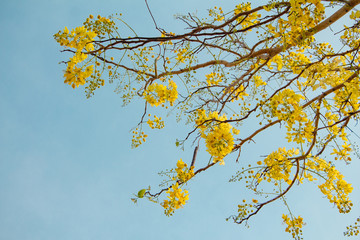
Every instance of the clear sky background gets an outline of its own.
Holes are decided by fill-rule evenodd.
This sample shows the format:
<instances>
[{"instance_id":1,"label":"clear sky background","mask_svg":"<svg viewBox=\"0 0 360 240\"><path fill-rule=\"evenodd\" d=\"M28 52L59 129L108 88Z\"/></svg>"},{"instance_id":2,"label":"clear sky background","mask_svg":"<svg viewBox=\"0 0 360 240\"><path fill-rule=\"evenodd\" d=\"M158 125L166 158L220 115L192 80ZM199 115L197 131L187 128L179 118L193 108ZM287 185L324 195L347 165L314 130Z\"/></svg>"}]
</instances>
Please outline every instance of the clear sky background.
<instances>
[{"instance_id":1,"label":"clear sky background","mask_svg":"<svg viewBox=\"0 0 360 240\"><path fill-rule=\"evenodd\" d=\"M123 108L120 97L113 92L115 85L107 85L96 92L95 96L87 101L82 87L75 90L63 83L62 71L65 67L57 62L67 59L51 36L65 26L72 28L81 25L89 14L106 16L118 12L123 13L124 18L141 35L154 34L153 25L143 0L49 0L14 0L0 2L1 47L0 70L0 240L91 240L144 239L291 239L290 235L284 231L285 225L281 224L281 215L287 211L280 202L275 203L263 210L249 222L250 228L226 222L225 218L236 212L236 206L244 198L251 197L242 185L226 182L240 165L227 161L226 166L217 166L193 180L189 187L190 199L184 209L180 209L170 218L165 216L160 206L144 200L135 205L129 198L140 189L151 185L155 189L161 179L156 172L174 167L180 157L189 163L193 151L191 145L183 152L175 147L175 139L184 137L186 129L172 121L163 131L150 133L149 141L138 149L130 150L131 136L129 130L135 126L142 112L142 105L135 103ZM350 167L342 166L346 179L354 184L353 200L355 205L351 214L341 216L312 183L296 187L288 196L290 206L295 215L302 215L307 224L304 228L304 239L322 239L333 240L344 239L342 234L346 225L351 224L360 214L359 158ZM159 25L169 31L180 32L183 26L172 17L177 13L198 12L205 15L208 8L221 5L226 10L233 8L238 1L192 0L173 1L169 0L147 0ZM255 162L272 149L274 136L279 133L270 131L267 135L258 140L256 145L249 145L239 162ZM202 152L198 157L199 164L205 164L208 158ZM352 129L359 134L359 125Z\"/></svg>"}]
</instances>

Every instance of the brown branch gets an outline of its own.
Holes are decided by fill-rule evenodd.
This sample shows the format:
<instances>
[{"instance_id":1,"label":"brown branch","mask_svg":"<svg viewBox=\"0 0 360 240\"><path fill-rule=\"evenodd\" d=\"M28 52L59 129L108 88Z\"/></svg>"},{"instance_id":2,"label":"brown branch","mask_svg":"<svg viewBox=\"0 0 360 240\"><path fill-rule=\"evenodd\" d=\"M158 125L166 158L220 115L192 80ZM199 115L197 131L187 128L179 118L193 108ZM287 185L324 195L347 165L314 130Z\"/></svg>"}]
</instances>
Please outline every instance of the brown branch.
<instances>
[{"instance_id":1,"label":"brown branch","mask_svg":"<svg viewBox=\"0 0 360 240\"><path fill-rule=\"evenodd\" d=\"M199 149L199 145L195 147L192 160L190 167L190 170L192 166L193 167L195 163L196 158L198 149Z\"/></svg>"},{"instance_id":2,"label":"brown branch","mask_svg":"<svg viewBox=\"0 0 360 240\"><path fill-rule=\"evenodd\" d=\"M165 31L159 28L158 27L154 17L149 7L147 0L145 0L146 5L152 19L154 23L156 29L162 33Z\"/></svg>"}]
</instances>

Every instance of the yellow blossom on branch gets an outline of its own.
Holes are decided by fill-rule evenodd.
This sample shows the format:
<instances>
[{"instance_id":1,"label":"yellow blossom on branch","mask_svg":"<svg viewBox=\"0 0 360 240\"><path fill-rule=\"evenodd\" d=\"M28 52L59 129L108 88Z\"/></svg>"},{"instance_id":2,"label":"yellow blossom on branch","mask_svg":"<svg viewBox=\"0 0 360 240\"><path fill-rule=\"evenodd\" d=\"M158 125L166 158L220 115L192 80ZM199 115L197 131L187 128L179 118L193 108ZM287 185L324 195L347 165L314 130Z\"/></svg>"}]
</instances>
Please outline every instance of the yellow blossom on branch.
<instances>
[{"instance_id":1,"label":"yellow blossom on branch","mask_svg":"<svg viewBox=\"0 0 360 240\"><path fill-rule=\"evenodd\" d=\"M192 178L194 174L193 170L194 168L193 166L189 169L186 163L183 162L181 158L177 163L177 168L176 166L175 170L177 174L175 180L179 180L181 183L185 183L186 182Z\"/></svg>"},{"instance_id":2,"label":"yellow blossom on branch","mask_svg":"<svg viewBox=\"0 0 360 240\"><path fill-rule=\"evenodd\" d=\"M158 106L168 101L170 104L172 106L177 98L178 94L177 90L177 86L175 82L171 80L169 80L169 84L168 86L162 85L164 84L153 83L149 86L148 87L144 93L144 99L152 106Z\"/></svg>"},{"instance_id":3,"label":"yellow blossom on branch","mask_svg":"<svg viewBox=\"0 0 360 240\"><path fill-rule=\"evenodd\" d=\"M232 126L228 123L224 122L221 122L227 119L225 115L219 117L217 112L209 112L209 114L206 114L205 111L198 111L198 117L195 121L201 131L201 135L205 140L207 151L214 159L213 160L214 162L218 162L222 165L225 163L223 158L232 151L234 143L234 138L231 130ZM237 131L234 132L238 133Z\"/></svg>"},{"instance_id":4,"label":"yellow blossom on branch","mask_svg":"<svg viewBox=\"0 0 360 240\"><path fill-rule=\"evenodd\" d=\"M189 195L187 190L183 190L179 187L178 183L173 184L166 193L168 193L168 199L165 199L161 204L165 210L165 215L170 216L173 214L175 210L180 208L183 207L188 199L189 199Z\"/></svg>"}]
</instances>

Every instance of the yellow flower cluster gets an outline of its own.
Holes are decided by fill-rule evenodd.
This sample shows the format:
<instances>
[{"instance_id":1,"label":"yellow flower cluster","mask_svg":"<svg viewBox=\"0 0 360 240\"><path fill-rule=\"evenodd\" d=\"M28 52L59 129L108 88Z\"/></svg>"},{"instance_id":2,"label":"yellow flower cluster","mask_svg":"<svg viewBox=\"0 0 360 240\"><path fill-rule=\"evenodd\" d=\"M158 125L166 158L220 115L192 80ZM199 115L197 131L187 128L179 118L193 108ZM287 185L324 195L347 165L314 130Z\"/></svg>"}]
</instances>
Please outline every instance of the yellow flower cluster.
<instances>
[{"instance_id":1,"label":"yellow flower cluster","mask_svg":"<svg viewBox=\"0 0 360 240\"><path fill-rule=\"evenodd\" d=\"M313 27L317 24L324 18L325 8L321 1L322 0L290 0L291 10L290 8L291 13L288 18L292 28L292 32L298 31L300 29L308 29Z\"/></svg>"},{"instance_id":2,"label":"yellow flower cluster","mask_svg":"<svg viewBox=\"0 0 360 240\"><path fill-rule=\"evenodd\" d=\"M59 31L58 33L54 35L55 40L62 46L76 49L73 57L68 61L66 70L64 74L65 79L63 83L67 83L74 88L79 86L85 84L85 79L92 75L93 71L93 66L91 65L86 67L84 66L79 66L88 56L88 54L81 52L84 50L88 52L94 49L93 41L97 34L83 26L71 30L71 32L65 27L63 31Z\"/></svg>"},{"instance_id":3,"label":"yellow flower cluster","mask_svg":"<svg viewBox=\"0 0 360 240\"><path fill-rule=\"evenodd\" d=\"M175 170L177 174L176 178L173 180L180 180L182 184L183 183L184 183L191 179L194 175L193 169L195 168L193 166L189 169L186 163L183 162L181 158L177 163L177 167Z\"/></svg>"},{"instance_id":4,"label":"yellow flower cluster","mask_svg":"<svg viewBox=\"0 0 360 240\"><path fill-rule=\"evenodd\" d=\"M187 190L184 190L184 191L180 188L179 187L178 183L177 183L171 187L166 193L170 194L169 195L168 198L169 200L166 199L160 204L164 207L165 211L165 215L170 216L172 215L175 210L180 208L184 206L189 198L189 195Z\"/></svg>"},{"instance_id":5,"label":"yellow flower cluster","mask_svg":"<svg viewBox=\"0 0 360 240\"><path fill-rule=\"evenodd\" d=\"M155 83L153 83L145 90L144 95L144 99L152 106L158 106L165 103L167 101L169 102L172 107L173 105L178 96L177 87L176 83L171 80L169 80L169 85L167 86L161 84Z\"/></svg>"},{"instance_id":6,"label":"yellow flower cluster","mask_svg":"<svg viewBox=\"0 0 360 240\"><path fill-rule=\"evenodd\" d=\"M277 65L277 69L279 72L282 68L284 64L282 60L282 59L281 55L277 55L275 56L267 62L267 65L270 70L274 68L271 65L272 61L273 62Z\"/></svg>"},{"instance_id":7,"label":"yellow flower cluster","mask_svg":"<svg viewBox=\"0 0 360 240\"><path fill-rule=\"evenodd\" d=\"M261 16L261 14L256 13L258 12L254 12L248 15L239 17L237 20L241 25L243 28L246 28L258 23L259 23L259 20L258 20ZM253 8L251 8L251 3L240 3L242 4L238 4L234 10L234 14L236 15L243 12L249 11ZM248 30L251 31L251 30L252 29Z\"/></svg>"},{"instance_id":8,"label":"yellow flower cluster","mask_svg":"<svg viewBox=\"0 0 360 240\"><path fill-rule=\"evenodd\" d=\"M310 169L320 173L323 172L324 174L323 178L326 179L324 183L318 186L321 191L328 199L332 203L336 205L340 213L346 213L351 210L352 204L349 199L349 195L353 189L350 183L348 183L343 179L344 177L335 167L330 165L329 163L322 159L314 157L313 159L306 162L306 166ZM310 174L303 176L308 177Z\"/></svg>"},{"instance_id":9,"label":"yellow flower cluster","mask_svg":"<svg viewBox=\"0 0 360 240\"><path fill-rule=\"evenodd\" d=\"M341 37L341 38L346 45L347 45L351 48L355 48L359 46L360 40L358 36L359 36L360 32L360 28L356 27L357 28L352 27L348 27L344 26L346 27L342 36ZM355 19L358 21L357 17L360 15L360 11L355 11L357 12L352 12L350 16L351 19Z\"/></svg>"},{"instance_id":10,"label":"yellow flower cluster","mask_svg":"<svg viewBox=\"0 0 360 240\"><path fill-rule=\"evenodd\" d=\"M273 152L267 156L264 160L264 164L268 166L268 170L265 174L269 177L267 181L271 181L271 179L278 180L283 180L289 184L291 183L291 179L289 179L291 171L292 166L294 165L288 159L288 158L293 156L299 154L299 149L292 149L288 150L287 151L285 147L284 148L280 148L276 151Z\"/></svg>"},{"instance_id":11,"label":"yellow flower cluster","mask_svg":"<svg viewBox=\"0 0 360 240\"><path fill-rule=\"evenodd\" d=\"M291 233L293 238L296 239L301 239L302 232L301 228L302 228L304 224L303 219L301 216L295 217L290 219L287 215L284 214L282 215L283 221L287 226L285 230L286 232Z\"/></svg>"},{"instance_id":12,"label":"yellow flower cluster","mask_svg":"<svg viewBox=\"0 0 360 240\"><path fill-rule=\"evenodd\" d=\"M106 33L109 34L116 28L115 26L115 22L111 20L108 18L102 17L99 15L98 14L96 21L92 15L90 15L83 24L89 30L94 32L98 35L105 35Z\"/></svg>"},{"instance_id":13,"label":"yellow flower cluster","mask_svg":"<svg viewBox=\"0 0 360 240\"><path fill-rule=\"evenodd\" d=\"M247 2L248 3L242 3L238 4L234 10L234 14L236 15L239 14L243 12L250 11L251 9L251 3Z\"/></svg>"},{"instance_id":14,"label":"yellow flower cluster","mask_svg":"<svg viewBox=\"0 0 360 240\"><path fill-rule=\"evenodd\" d=\"M253 79L256 87L258 87L263 86L268 84L262 80L261 76L254 76Z\"/></svg>"},{"instance_id":15,"label":"yellow flower cluster","mask_svg":"<svg viewBox=\"0 0 360 240\"><path fill-rule=\"evenodd\" d=\"M296 121L301 121L303 122L307 120L305 114L302 110L302 108L299 103L302 99L306 99L300 94L296 94L293 90L289 89L284 89L276 95L271 98L270 105L271 111L274 117L278 117L279 118L277 119L284 120L288 123L290 127Z\"/></svg>"},{"instance_id":16,"label":"yellow flower cluster","mask_svg":"<svg viewBox=\"0 0 360 240\"><path fill-rule=\"evenodd\" d=\"M301 118L296 127L294 125L293 127L293 122L289 121L287 123L286 128L287 130L286 135L286 139L290 142L301 143L305 143L305 141L312 142L313 140L314 123L306 118L304 117L302 118Z\"/></svg>"},{"instance_id":17,"label":"yellow flower cluster","mask_svg":"<svg viewBox=\"0 0 360 240\"><path fill-rule=\"evenodd\" d=\"M248 203L244 204L239 204L238 207L238 215L236 216L236 220L241 220L243 219L253 212L254 206L251 204L247 204ZM242 201L245 202L245 200Z\"/></svg>"},{"instance_id":18,"label":"yellow flower cluster","mask_svg":"<svg viewBox=\"0 0 360 240\"><path fill-rule=\"evenodd\" d=\"M231 130L232 126L228 123L218 122L219 121L224 121L227 119L225 115L221 116L218 115L218 112L210 112L207 116L205 110L198 110L197 114L197 118L195 122L200 130L202 138L204 138L206 143L207 151L214 159L214 162L219 162L222 166L224 163L223 158L232 151L234 143L234 139Z\"/></svg>"},{"instance_id":19,"label":"yellow flower cluster","mask_svg":"<svg viewBox=\"0 0 360 240\"><path fill-rule=\"evenodd\" d=\"M349 161L352 159L349 157L350 155L349 151L350 153L352 150L352 149L350 145L346 143L345 143L341 146L342 148L343 149L339 150L335 148L334 148L332 153L330 154L334 155L334 154L336 155L335 160L342 160Z\"/></svg>"},{"instance_id":20,"label":"yellow flower cluster","mask_svg":"<svg viewBox=\"0 0 360 240\"><path fill-rule=\"evenodd\" d=\"M189 54L188 53L188 49L186 48L181 48L183 49L174 50L174 53L178 54L177 55L177 57L175 59L179 62L184 63L186 59L190 58Z\"/></svg>"},{"instance_id":21,"label":"yellow flower cluster","mask_svg":"<svg viewBox=\"0 0 360 240\"><path fill-rule=\"evenodd\" d=\"M307 65L307 64L311 63L311 61L308 56L300 52L290 52L283 60L285 65L292 70L294 74L300 74L302 71Z\"/></svg>"},{"instance_id":22,"label":"yellow flower cluster","mask_svg":"<svg viewBox=\"0 0 360 240\"><path fill-rule=\"evenodd\" d=\"M231 101L233 102L240 99L244 100L244 97L249 96L249 95L246 91L244 86L242 85L241 85L236 88L232 87L230 89L232 97L232 100ZM226 91L225 89L224 92Z\"/></svg>"},{"instance_id":23,"label":"yellow flower cluster","mask_svg":"<svg viewBox=\"0 0 360 240\"><path fill-rule=\"evenodd\" d=\"M62 46L68 47L70 48L74 48L78 51L82 51L85 47L86 51L94 50L94 46L92 42L97 35L95 32L88 30L86 27L82 26L81 27L77 27L69 31L66 26L63 31L59 31L58 33L54 35L55 40Z\"/></svg>"},{"instance_id":24,"label":"yellow flower cluster","mask_svg":"<svg viewBox=\"0 0 360 240\"><path fill-rule=\"evenodd\" d=\"M133 135L132 138L132 148L135 148L139 146L144 142L145 142L147 137L149 136L147 135L143 132L138 129L140 128L136 128L133 132L132 130Z\"/></svg>"},{"instance_id":25,"label":"yellow flower cluster","mask_svg":"<svg viewBox=\"0 0 360 240\"><path fill-rule=\"evenodd\" d=\"M302 82L299 87L303 88L310 87L314 90L318 89L320 86L322 89L326 89L330 86L333 87L338 85L342 83L344 79L346 79L350 76L351 72L345 72L344 65L346 65L346 58L342 56L338 58L334 58L332 62L325 64L323 62L318 64L314 64L304 71L303 77L308 79L306 81ZM330 47L326 44L318 44L316 51L321 52L317 54L331 52L325 48ZM339 71L337 72L332 71L332 69L339 69Z\"/></svg>"},{"instance_id":26,"label":"yellow flower cluster","mask_svg":"<svg viewBox=\"0 0 360 240\"><path fill-rule=\"evenodd\" d=\"M353 224L355 225L351 225L345 228L348 229L344 233L345 236L355 236L359 235L360 229L360 217L358 218L357 218L355 223Z\"/></svg>"},{"instance_id":27,"label":"yellow flower cluster","mask_svg":"<svg viewBox=\"0 0 360 240\"><path fill-rule=\"evenodd\" d=\"M354 112L360 109L360 83L359 79L355 79L348 83L345 83L346 88L343 89L339 89L339 90L335 92L335 96L333 98L335 102L335 106L340 109L341 112L346 115L352 112Z\"/></svg>"},{"instance_id":28,"label":"yellow flower cluster","mask_svg":"<svg viewBox=\"0 0 360 240\"><path fill-rule=\"evenodd\" d=\"M325 9L323 5L320 0L290 0L290 14L288 14L288 19L279 19L278 23L276 28L272 26L270 27L274 29L274 37L280 37L284 45L289 45L308 46L309 41L313 41L313 38L301 38L301 36L305 36L305 32L311 28L317 25L324 17ZM302 42L297 42L300 40Z\"/></svg>"},{"instance_id":29,"label":"yellow flower cluster","mask_svg":"<svg viewBox=\"0 0 360 240\"><path fill-rule=\"evenodd\" d=\"M224 13L221 7L219 7L219 8L215 6L214 9L209 9L209 16L213 18L213 21L220 21L224 20Z\"/></svg>"},{"instance_id":30,"label":"yellow flower cluster","mask_svg":"<svg viewBox=\"0 0 360 240\"><path fill-rule=\"evenodd\" d=\"M350 211L352 206L352 204L350 200L349 199L349 195L352 191L353 190L352 186L343 179L344 176L337 170L333 166L329 168L328 168L326 172L327 174L327 179L325 183L318 186L323 194L326 195L330 202L336 204L337 207L340 213L346 213Z\"/></svg>"},{"instance_id":31,"label":"yellow flower cluster","mask_svg":"<svg viewBox=\"0 0 360 240\"><path fill-rule=\"evenodd\" d=\"M207 134L205 141L206 141L207 150L209 154L213 156L215 162L220 161L220 164L224 164L223 158L232 151L234 142L233 136L230 131L231 129L231 125L229 124L219 124L218 126L214 126L212 131L211 132Z\"/></svg>"},{"instance_id":32,"label":"yellow flower cluster","mask_svg":"<svg viewBox=\"0 0 360 240\"><path fill-rule=\"evenodd\" d=\"M223 75L218 73L211 72L210 74L205 75L207 84L209 85L207 86L215 85L220 84L218 83L222 82Z\"/></svg>"},{"instance_id":33,"label":"yellow flower cluster","mask_svg":"<svg viewBox=\"0 0 360 240\"><path fill-rule=\"evenodd\" d=\"M157 128L158 129L162 129L164 126L164 122L161 117L156 117L158 116L154 115L154 120L148 119L147 124L153 129ZM150 113L149 116L151 116Z\"/></svg>"},{"instance_id":34,"label":"yellow flower cluster","mask_svg":"<svg viewBox=\"0 0 360 240\"><path fill-rule=\"evenodd\" d=\"M93 71L93 66L91 65L86 67L84 71L84 68L82 67L77 67L75 63L70 61L64 74L65 79L64 82L72 86L72 88L78 87L79 85L83 85L85 84L85 80L92 75Z\"/></svg>"}]
</instances>

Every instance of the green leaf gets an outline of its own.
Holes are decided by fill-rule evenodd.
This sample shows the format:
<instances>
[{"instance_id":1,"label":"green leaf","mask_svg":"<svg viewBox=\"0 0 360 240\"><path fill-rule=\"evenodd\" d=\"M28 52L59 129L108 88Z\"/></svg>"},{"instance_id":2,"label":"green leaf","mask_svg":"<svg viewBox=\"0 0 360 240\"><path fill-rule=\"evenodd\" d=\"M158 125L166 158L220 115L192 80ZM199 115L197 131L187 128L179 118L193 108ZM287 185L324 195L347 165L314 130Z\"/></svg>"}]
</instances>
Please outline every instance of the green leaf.
<instances>
[{"instance_id":1,"label":"green leaf","mask_svg":"<svg viewBox=\"0 0 360 240\"><path fill-rule=\"evenodd\" d=\"M146 189L141 189L138 193L138 195L137 193L138 198L143 198L146 191Z\"/></svg>"}]
</instances>

